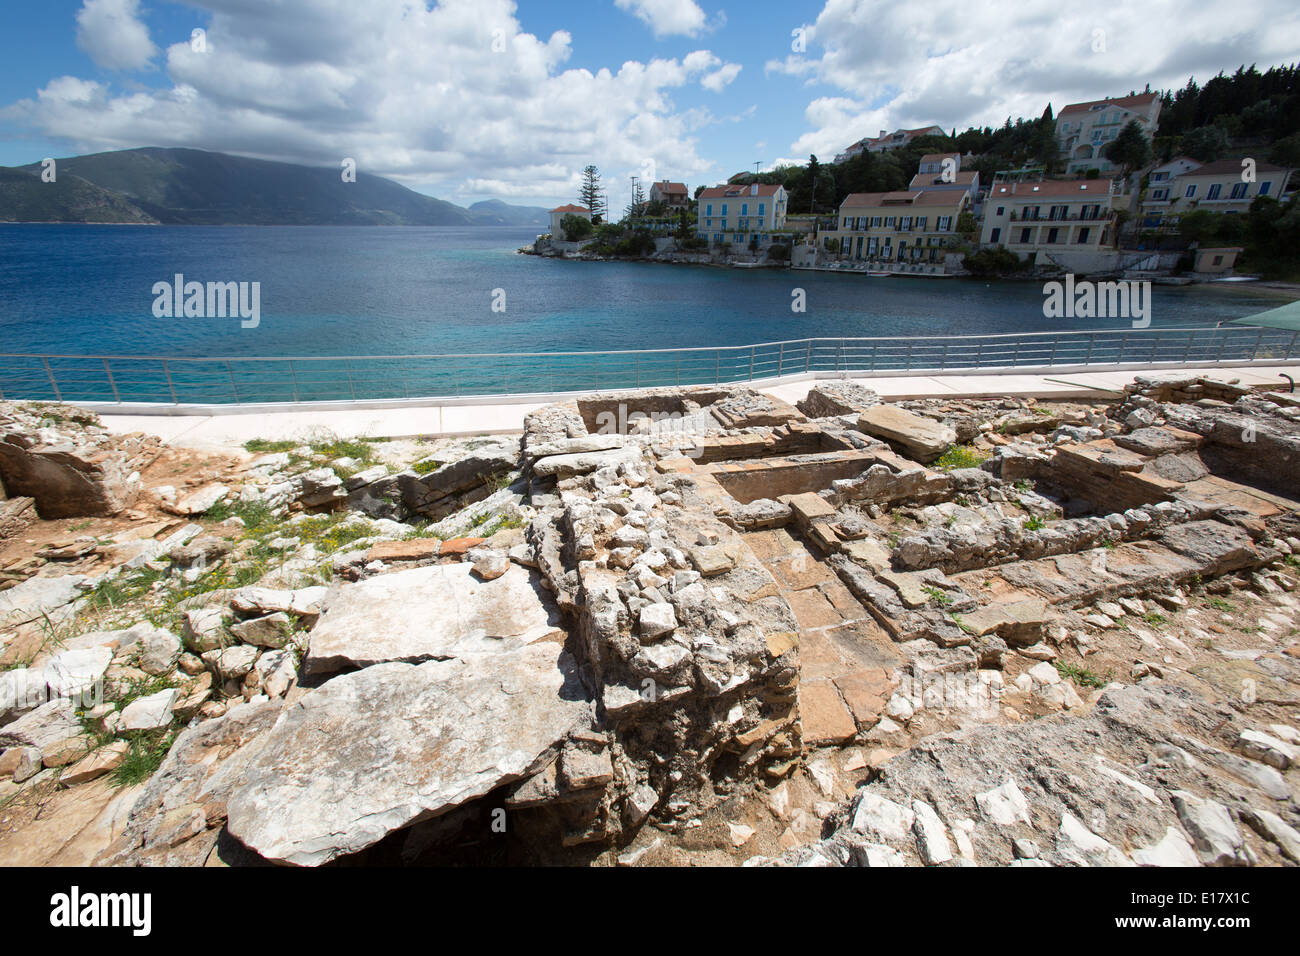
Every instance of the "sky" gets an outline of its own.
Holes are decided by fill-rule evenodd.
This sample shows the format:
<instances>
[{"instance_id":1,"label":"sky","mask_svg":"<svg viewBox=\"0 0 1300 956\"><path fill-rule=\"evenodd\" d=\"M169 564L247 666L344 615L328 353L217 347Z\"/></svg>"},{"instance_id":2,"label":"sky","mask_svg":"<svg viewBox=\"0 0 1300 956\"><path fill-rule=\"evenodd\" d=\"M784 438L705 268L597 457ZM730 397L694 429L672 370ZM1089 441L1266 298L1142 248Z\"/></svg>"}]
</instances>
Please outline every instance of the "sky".
<instances>
[{"instance_id":1,"label":"sky","mask_svg":"<svg viewBox=\"0 0 1300 956\"><path fill-rule=\"evenodd\" d=\"M1251 63L1263 68L1300 60L1300 5L1293 0L1243 0L1232 5L1191 0L1065 4L1057 0L896 0L752 1L731 6L700 0L48 0L28 4L9 0L0 23L0 165L137 146L185 146L324 167L353 158L359 171L389 177L423 193L464 205L485 198L545 207L575 201L583 165L600 167L614 212L626 206L632 176L712 185L741 170L818 158L828 160L853 141L899 127L989 125L1131 90L1173 88Z\"/></svg>"}]
</instances>

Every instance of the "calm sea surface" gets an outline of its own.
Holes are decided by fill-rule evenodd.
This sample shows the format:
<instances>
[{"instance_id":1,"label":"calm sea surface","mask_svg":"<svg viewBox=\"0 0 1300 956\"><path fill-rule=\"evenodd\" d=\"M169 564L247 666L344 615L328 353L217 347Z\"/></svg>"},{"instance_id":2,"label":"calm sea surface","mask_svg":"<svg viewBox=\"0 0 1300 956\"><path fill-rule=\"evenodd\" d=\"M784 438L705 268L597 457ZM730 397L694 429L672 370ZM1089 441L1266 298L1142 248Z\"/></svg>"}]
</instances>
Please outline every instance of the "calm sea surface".
<instances>
[{"instance_id":1,"label":"calm sea surface","mask_svg":"<svg viewBox=\"0 0 1300 956\"><path fill-rule=\"evenodd\" d=\"M752 271L630 263L569 262L518 255L515 250L533 240L536 229L372 227L151 227L0 225L0 351L190 357L279 356L597 350L733 345L815 336L940 335L1121 327L1123 320L1045 320L1041 287L1031 283L991 283L954 279L871 279L864 276L782 271ZM260 282L260 324L244 329L236 318L156 318L153 285L178 273L188 281ZM1277 305L1277 297L1245 288L1155 287L1151 326L1210 325ZM806 289L807 312L791 312L792 288ZM9 397L22 390L10 377ZM0 389L5 386L5 366L0 362ZM504 297L504 312L491 308Z\"/></svg>"}]
</instances>

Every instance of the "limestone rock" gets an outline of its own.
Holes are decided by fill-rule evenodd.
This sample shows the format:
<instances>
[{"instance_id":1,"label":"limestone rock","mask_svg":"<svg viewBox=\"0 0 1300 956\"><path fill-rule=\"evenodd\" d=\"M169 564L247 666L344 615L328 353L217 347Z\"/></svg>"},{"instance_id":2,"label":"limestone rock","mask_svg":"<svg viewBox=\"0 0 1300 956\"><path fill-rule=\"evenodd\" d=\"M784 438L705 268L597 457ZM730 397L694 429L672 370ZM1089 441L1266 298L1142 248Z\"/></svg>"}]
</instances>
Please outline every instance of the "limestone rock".
<instances>
[{"instance_id":1,"label":"limestone rock","mask_svg":"<svg viewBox=\"0 0 1300 956\"><path fill-rule=\"evenodd\" d=\"M44 667L44 676L52 698L69 698L79 705L98 701L102 694L101 683L113 657L113 651L106 647L94 647L84 649L66 651L51 658Z\"/></svg>"},{"instance_id":2,"label":"limestone rock","mask_svg":"<svg viewBox=\"0 0 1300 956\"><path fill-rule=\"evenodd\" d=\"M1228 807L1213 800L1200 798L1186 791L1176 791L1170 795L1180 821L1192 839L1197 856L1205 865L1212 866L1244 865L1249 863L1242 834Z\"/></svg>"},{"instance_id":3,"label":"limestone rock","mask_svg":"<svg viewBox=\"0 0 1300 956\"><path fill-rule=\"evenodd\" d=\"M540 769L557 743L590 713L578 690L573 661L556 644L523 646L509 653L419 664L385 663L336 677L301 699L274 728L244 771L243 781L228 802L230 834L267 859L300 865L316 865L368 847L394 830L437 815Z\"/></svg>"},{"instance_id":4,"label":"limestone rock","mask_svg":"<svg viewBox=\"0 0 1300 956\"><path fill-rule=\"evenodd\" d=\"M130 745L128 741L122 740L113 742L93 752L63 772L59 778L61 784L70 786L91 781L114 770L123 763Z\"/></svg>"},{"instance_id":5,"label":"limestone rock","mask_svg":"<svg viewBox=\"0 0 1300 956\"><path fill-rule=\"evenodd\" d=\"M38 620L44 613L55 617L55 612L77 600L83 594L83 587L89 580L86 576L73 574L56 577L32 577L0 593L0 628L8 628Z\"/></svg>"},{"instance_id":6,"label":"limestone rock","mask_svg":"<svg viewBox=\"0 0 1300 956\"><path fill-rule=\"evenodd\" d=\"M414 568L376 576L342 587L312 632L304 667L312 674L389 661L420 661L507 650L561 635L558 613L547 603L527 568L512 564L498 579L485 582L473 577L470 564L460 563Z\"/></svg>"},{"instance_id":7,"label":"limestone rock","mask_svg":"<svg viewBox=\"0 0 1300 956\"><path fill-rule=\"evenodd\" d=\"M639 462L642 458L642 452L635 444L608 450L556 455L538 459L533 464L533 473L540 477L565 477L592 472L603 468L614 467L627 463Z\"/></svg>"},{"instance_id":8,"label":"limestone rock","mask_svg":"<svg viewBox=\"0 0 1300 956\"><path fill-rule=\"evenodd\" d=\"M173 688L169 688L151 695L136 699L123 708L121 726L122 730L152 730L166 727L172 721L173 707L179 693Z\"/></svg>"},{"instance_id":9,"label":"limestone rock","mask_svg":"<svg viewBox=\"0 0 1300 956\"><path fill-rule=\"evenodd\" d=\"M230 490L227 486L219 484L212 484L200 489L175 502L162 502L160 506L164 511L181 516L194 516L203 514L212 508L220 501L226 497Z\"/></svg>"},{"instance_id":10,"label":"limestone rock","mask_svg":"<svg viewBox=\"0 0 1300 956\"><path fill-rule=\"evenodd\" d=\"M139 649L138 666L147 673L154 675L169 675L175 668L182 649L180 640L168 631L150 625L140 631L137 641Z\"/></svg>"},{"instance_id":11,"label":"limestone rock","mask_svg":"<svg viewBox=\"0 0 1300 956\"><path fill-rule=\"evenodd\" d=\"M923 464L927 464L942 456L957 439L956 433L953 429L934 420L913 413L894 405L879 405L866 410L858 417L858 429L865 433L881 439L896 447L901 453Z\"/></svg>"},{"instance_id":12,"label":"limestone rock","mask_svg":"<svg viewBox=\"0 0 1300 956\"><path fill-rule=\"evenodd\" d=\"M231 625L230 633L245 643L273 649L282 648L292 640L293 624L288 615L282 612L277 612L256 618Z\"/></svg>"}]
</instances>

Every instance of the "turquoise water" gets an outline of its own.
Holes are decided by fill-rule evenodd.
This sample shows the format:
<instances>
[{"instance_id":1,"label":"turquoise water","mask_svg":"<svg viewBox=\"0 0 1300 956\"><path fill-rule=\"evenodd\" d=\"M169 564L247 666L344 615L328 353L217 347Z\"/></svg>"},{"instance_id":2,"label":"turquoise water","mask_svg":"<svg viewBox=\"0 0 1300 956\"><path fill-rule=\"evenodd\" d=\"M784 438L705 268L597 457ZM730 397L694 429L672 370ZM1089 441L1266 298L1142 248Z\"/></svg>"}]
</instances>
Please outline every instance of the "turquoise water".
<instances>
[{"instance_id":1,"label":"turquoise water","mask_svg":"<svg viewBox=\"0 0 1300 956\"><path fill-rule=\"evenodd\" d=\"M1038 284L719 269L636 263L591 263L541 259L514 252L532 241L536 230L504 228L268 227L149 227L0 225L0 352L185 357L259 357L492 352L541 352L729 346L817 336L944 335L1122 327L1124 320L1045 320ZM175 365L170 387L158 362L114 363L115 382L128 398L166 399L179 380L186 400L268 397L337 397L349 372L351 395L494 390L521 390L518 363L503 371L487 361L449 368L446 363L294 366L295 389L285 366ZM154 285L182 273L187 281L260 283L260 317L256 328L243 328L238 318L156 317ZM1279 304L1277 298L1247 289L1155 287L1151 327L1211 325ZM0 387L7 397L53 397L44 368L35 363L0 359ZM107 397L108 378L99 364L63 360L52 363L68 397ZM630 384L614 377L591 381L587 361L578 382L570 362L546 362L521 369L555 387ZM717 360L700 358L693 380L713 377ZM791 312L792 289L806 292L806 312Z\"/></svg>"}]
</instances>

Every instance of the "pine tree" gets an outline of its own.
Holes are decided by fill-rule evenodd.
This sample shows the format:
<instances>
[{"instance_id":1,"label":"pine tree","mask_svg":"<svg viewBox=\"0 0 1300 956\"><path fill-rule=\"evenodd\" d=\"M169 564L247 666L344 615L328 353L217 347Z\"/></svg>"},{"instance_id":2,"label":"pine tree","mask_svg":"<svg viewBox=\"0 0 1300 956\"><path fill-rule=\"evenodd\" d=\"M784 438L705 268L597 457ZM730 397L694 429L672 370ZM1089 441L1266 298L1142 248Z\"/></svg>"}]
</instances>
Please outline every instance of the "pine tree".
<instances>
[{"instance_id":1,"label":"pine tree","mask_svg":"<svg viewBox=\"0 0 1300 956\"><path fill-rule=\"evenodd\" d=\"M605 213L606 208L601 187L601 179L598 169L595 165L587 165L582 172L582 183L580 187L580 200L582 205L589 209L594 220Z\"/></svg>"}]
</instances>

